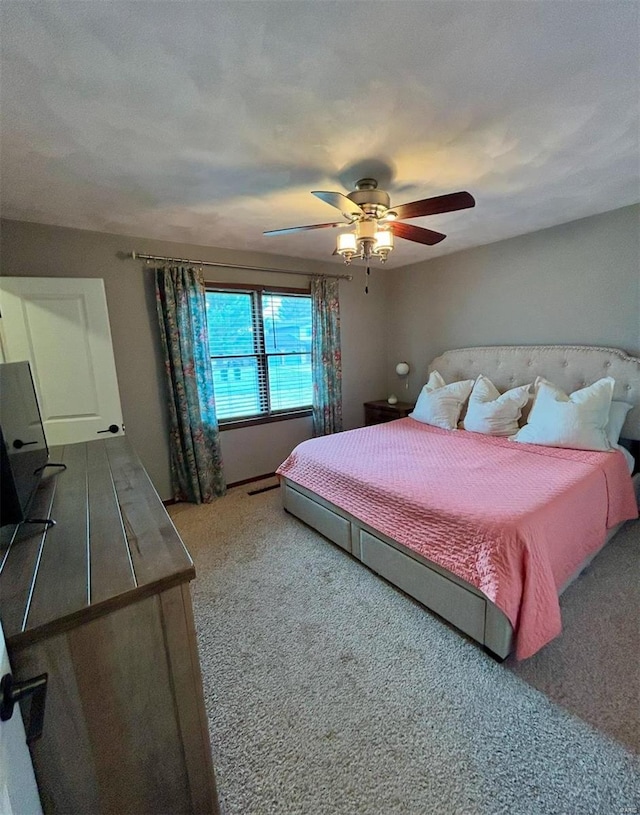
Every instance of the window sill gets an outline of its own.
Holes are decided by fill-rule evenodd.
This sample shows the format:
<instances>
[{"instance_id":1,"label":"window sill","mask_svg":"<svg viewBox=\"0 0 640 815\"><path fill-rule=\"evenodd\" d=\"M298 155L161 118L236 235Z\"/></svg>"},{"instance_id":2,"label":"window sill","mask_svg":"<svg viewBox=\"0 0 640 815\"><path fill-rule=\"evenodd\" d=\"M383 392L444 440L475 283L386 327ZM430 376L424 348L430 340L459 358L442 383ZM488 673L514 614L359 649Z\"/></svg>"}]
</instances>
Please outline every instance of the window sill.
<instances>
[{"instance_id":1,"label":"window sill","mask_svg":"<svg viewBox=\"0 0 640 815\"><path fill-rule=\"evenodd\" d=\"M312 409L301 409L288 412L250 418L234 420L223 420L219 422L219 431L224 431L244 428L256 425L266 424L274 422L282 421L307 417L312 415Z\"/></svg>"}]
</instances>

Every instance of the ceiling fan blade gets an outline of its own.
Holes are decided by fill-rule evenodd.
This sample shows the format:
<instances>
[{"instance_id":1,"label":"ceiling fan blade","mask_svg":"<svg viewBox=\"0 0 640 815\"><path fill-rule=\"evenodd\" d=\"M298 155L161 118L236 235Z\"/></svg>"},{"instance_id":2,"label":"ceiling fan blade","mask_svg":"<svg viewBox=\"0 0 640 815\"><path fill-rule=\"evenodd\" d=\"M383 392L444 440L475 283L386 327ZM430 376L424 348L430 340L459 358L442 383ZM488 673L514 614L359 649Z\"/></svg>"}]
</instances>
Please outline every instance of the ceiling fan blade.
<instances>
[{"instance_id":1,"label":"ceiling fan blade","mask_svg":"<svg viewBox=\"0 0 640 815\"><path fill-rule=\"evenodd\" d=\"M363 211L360 206L352 201L346 196L339 192L319 191L312 191L312 194L328 204L338 209L347 216L361 216Z\"/></svg>"},{"instance_id":2,"label":"ceiling fan blade","mask_svg":"<svg viewBox=\"0 0 640 815\"><path fill-rule=\"evenodd\" d=\"M437 214L469 208L475 206L475 199L467 192L463 191L429 198L418 201L411 202L397 207L391 207L397 214L398 219L405 219Z\"/></svg>"},{"instance_id":3,"label":"ceiling fan blade","mask_svg":"<svg viewBox=\"0 0 640 815\"><path fill-rule=\"evenodd\" d=\"M334 222L332 223L327 223L292 227L273 230L263 232L264 235L269 236L293 233L325 228L345 227L350 225L349 223L341 222Z\"/></svg>"},{"instance_id":4,"label":"ceiling fan blade","mask_svg":"<svg viewBox=\"0 0 640 815\"><path fill-rule=\"evenodd\" d=\"M401 238L412 241L428 245L434 245L446 238L445 234L415 226L397 222L391 222L390 228L394 235Z\"/></svg>"}]
</instances>

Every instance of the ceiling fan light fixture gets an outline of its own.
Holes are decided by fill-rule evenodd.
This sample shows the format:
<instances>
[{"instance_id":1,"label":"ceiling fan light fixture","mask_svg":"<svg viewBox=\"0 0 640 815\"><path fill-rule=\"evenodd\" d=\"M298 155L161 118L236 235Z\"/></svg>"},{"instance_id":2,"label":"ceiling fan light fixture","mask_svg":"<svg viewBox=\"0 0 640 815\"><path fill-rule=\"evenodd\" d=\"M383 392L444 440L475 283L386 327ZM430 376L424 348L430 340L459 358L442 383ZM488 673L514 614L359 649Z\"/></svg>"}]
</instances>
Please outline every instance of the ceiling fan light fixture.
<instances>
[{"instance_id":1,"label":"ceiling fan light fixture","mask_svg":"<svg viewBox=\"0 0 640 815\"><path fill-rule=\"evenodd\" d=\"M354 232L342 232L337 237L337 245L336 249L337 253L344 257L346 263L349 263L351 259L357 252L356 236Z\"/></svg>"},{"instance_id":2,"label":"ceiling fan light fixture","mask_svg":"<svg viewBox=\"0 0 640 815\"><path fill-rule=\"evenodd\" d=\"M385 262L389 253L394 247L394 236L390 229L378 228L378 224L375 219L364 219L355 223L355 232L343 232L337 236L336 253L342 256L348 265L355 256L367 260L373 256L378 258L381 262Z\"/></svg>"},{"instance_id":3,"label":"ceiling fan light fixture","mask_svg":"<svg viewBox=\"0 0 640 815\"><path fill-rule=\"evenodd\" d=\"M376 231L375 241L373 249L373 253L378 256L379 256L382 262L386 261L389 252L393 250L394 246L394 235L390 230L386 229Z\"/></svg>"}]
</instances>

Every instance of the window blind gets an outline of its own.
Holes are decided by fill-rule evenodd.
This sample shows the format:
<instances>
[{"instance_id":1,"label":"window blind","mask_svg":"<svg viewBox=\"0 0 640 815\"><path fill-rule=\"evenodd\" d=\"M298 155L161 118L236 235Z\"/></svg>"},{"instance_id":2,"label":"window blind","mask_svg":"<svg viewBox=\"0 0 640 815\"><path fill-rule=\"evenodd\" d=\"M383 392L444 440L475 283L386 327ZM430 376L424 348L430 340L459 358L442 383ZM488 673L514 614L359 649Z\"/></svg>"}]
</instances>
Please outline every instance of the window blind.
<instances>
[{"instance_id":1,"label":"window blind","mask_svg":"<svg viewBox=\"0 0 640 815\"><path fill-rule=\"evenodd\" d=\"M206 292L207 318L217 415L220 421L265 416L311 406L312 398L311 357L311 300L309 295L285 294L258 290L228 291L211 290Z\"/></svg>"}]
</instances>

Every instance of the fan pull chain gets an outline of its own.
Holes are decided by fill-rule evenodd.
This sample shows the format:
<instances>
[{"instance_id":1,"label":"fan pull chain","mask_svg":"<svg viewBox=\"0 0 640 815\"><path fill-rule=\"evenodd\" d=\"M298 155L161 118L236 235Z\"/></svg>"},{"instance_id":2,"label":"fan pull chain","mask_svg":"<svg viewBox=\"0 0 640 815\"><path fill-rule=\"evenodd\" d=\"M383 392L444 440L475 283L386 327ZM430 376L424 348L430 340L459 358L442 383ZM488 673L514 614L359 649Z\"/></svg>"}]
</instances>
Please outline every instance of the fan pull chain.
<instances>
[{"instance_id":1,"label":"fan pull chain","mask_svg":"<svg viewBox=\"0 0 640 815\"><path fill-rule=\"evenodd\" d=\"M365 294L369 294L369 284L368 286L370 275L370 268L367 264L366 271Z\"/></svg>"}]
</instances>

